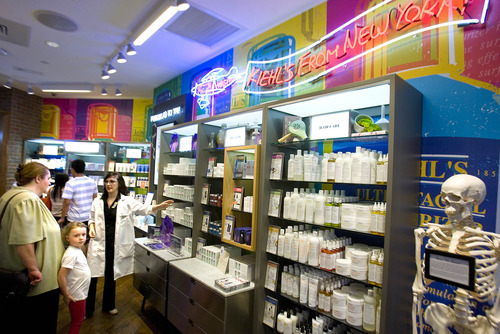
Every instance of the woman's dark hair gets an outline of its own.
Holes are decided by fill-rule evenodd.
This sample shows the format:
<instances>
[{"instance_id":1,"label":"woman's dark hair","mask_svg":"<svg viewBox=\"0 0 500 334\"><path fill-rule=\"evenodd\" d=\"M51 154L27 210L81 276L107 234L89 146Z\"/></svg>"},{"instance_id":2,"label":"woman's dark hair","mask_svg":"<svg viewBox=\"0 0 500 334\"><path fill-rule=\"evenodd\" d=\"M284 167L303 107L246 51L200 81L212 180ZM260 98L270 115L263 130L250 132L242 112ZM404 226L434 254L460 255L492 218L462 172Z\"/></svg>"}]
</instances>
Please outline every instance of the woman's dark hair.
<instances>
[{"instance_id":1,"label":"woman's dark hair","mask_svg":"<svg viewBox=\"0 0 500 334\"><path fill-rule=\"evenodd\" d=\"M118 182L118 193L124 195L128 195L129 193L128 187L126 185L124 179L120 173L114 172L110 172L105 176L104 181L104 182L108 179L112 177L116 178ZM108 193L106 187L104 187L102 196L101 198L106 201L108 197Z\"/></svg>"},{"instance_id":2,"label":"woman's dark hair","mask_svg":"<svg viewBox=\"0 0 500 334\"><path fill-rule=\"evenodd\" d=\"M19 164L16 171L15 176L16 181L18 186L24 186L29 183L38 176L43 177L50 172L48 168L42 164L38 162L32 162L25 164Z\"/></svg>"},{"instance_id":3,"label":"woman's dark hair","mask_svg":"<svg viewBox=\"0 0 500 334\"><path fill-rule=\"evenodd\" d=\"M57 198L61 198L62 194L62 190L63 190L66 183L69 179L69 178L68 174L64 173L59 173L55 175L55 184L51 191L51 197L54 201Z\"/></svg>"}]
</instances>

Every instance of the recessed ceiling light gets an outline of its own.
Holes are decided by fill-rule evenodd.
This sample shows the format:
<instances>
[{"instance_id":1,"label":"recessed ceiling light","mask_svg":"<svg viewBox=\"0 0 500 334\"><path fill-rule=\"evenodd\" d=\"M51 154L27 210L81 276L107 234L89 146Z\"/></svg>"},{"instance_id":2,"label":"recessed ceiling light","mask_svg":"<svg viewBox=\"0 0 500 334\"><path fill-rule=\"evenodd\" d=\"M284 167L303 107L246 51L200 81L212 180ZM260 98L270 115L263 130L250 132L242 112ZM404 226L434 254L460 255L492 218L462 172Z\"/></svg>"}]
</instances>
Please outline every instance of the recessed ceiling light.
<instances>
[{"instance_id":1,"label":"recessed ceiling light","mask_svg":"<svg viewBox=\"0 0 500 334\"><path fill-rule=\"evenodd\" d=\"M61 46L57 43L53 41L47 41L44 43L50 47L57 48L58 48Z\"/></svg>"}]
</instances>

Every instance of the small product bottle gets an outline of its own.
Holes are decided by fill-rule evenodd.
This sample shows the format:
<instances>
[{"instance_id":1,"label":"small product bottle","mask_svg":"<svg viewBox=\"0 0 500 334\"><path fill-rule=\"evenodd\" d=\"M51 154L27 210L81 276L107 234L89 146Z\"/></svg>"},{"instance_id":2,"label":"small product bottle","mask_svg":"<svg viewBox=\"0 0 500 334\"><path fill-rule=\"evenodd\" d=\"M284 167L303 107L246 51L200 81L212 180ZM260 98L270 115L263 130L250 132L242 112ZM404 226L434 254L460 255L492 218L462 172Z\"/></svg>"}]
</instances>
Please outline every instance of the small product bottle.
<instances>
[{"instance_id":1,"label":"small product bottle","mask_svg":"<svg viewBox=\"0 0 500 334\"><path fill-rule=\"evenodd\" d=\"M295 273L295 271L292 265L290 265L288 271L287 290L287 294L290 296L292 296L293 292L293 285Z\"/></svg>"},{"instance_id":2,"label":"small product bottle","mask_svg":"<svg viewBox=\"0 0 500 334\"><path fill-rule=\"evenodd\" d=\"M325 153L321 161L321 182L328 182L328 170L329 154L327 154Z\"/></svg>"},{"instance_id":3,"label":"small product bottle","mask_svg":"<svg viewBox=\"0 0 500 334\"><path fill-rule=\"evenodd\" d=\"M383 176L384 170L384 161L383 156L384 155L380 154L377 162L376 171L376 183L379 184L384 184L384 174Z\"/></svg>"},{"instance_id":4,"label":"small product bottle","mask_svg":"<svg viewBox=\"0 0 500 334\"><path fill-rule=\"evenodd\" d=\"M291 226L288 226L286 230L285 236L284 251L284 257L288 259L292 258L291 257L291 249L293 237L293 231Z\"/></svg>"},{"instance_id":5,"label":"small product bottle","mask_svg":"<svg viewBox=\"0 0 500 334\"><path fill-rule=\"evenodd\" d=\"M324 310L324 298L326 294L326 290L325 286L323 282L321 282L320 285L318 292L318 304L317 309L322 312L326 312Z\"/></svg>"},{"instance_id":6,"label":"small product bottle","mask_svg":"<svg viewBox=\"0 0 500 334\"><path fill-rule=\"evenodd\" d=\"M289 180L294 180L294 171L293 166L294 168L294 163L295 157L294 159L294 154L290 154L290 158L288 161L287 178Z\"/></svg>"},{"instance_id":7,"label":"small product bottle","mask_svg":"<svg viewBox=\"0 0 500 334\"><path fill-rule=\"evenodd\" d=\"M301 273L300 278L300 296L299 300L301 304L306 304L308 301L308 295L309 279L308 275L304 274L306 273Z\"/></svg>"},{"instance_id":8,"label":"small product bottle","mask_svg":"<svg viewBox=\"0 0 500 334\"><path fill-rule=\"evenodd\" d=\"M227 125L225 124L221 124L221 127L217 135L217 147L222 148L224 147L225 134Z\"/></svg>"},{"instance_id":9,"label":"small product bottle","mask_svg":"<svg viewBox=\"0 0 500 334\"><path fill-rule=\"evenodd\" d=\"M335 194L333 200L333 205L331 209L332 210L331 217L331 226L335 228L340 228L341 226L341 215L342 199L340 195L340 191L336 189Z\"/></svg>"},{"instance_id":10,"label":"small product bottle","mask_svg":"<svg viewBox=\"0 0 500 334\"><path fill-rule=\"evenodd\" d=\"M307 263L308 257L307 239L307 235L304 234L300 234L299 237L299 257L298 261L301 263Z\"/></svg>"},{"instance_id":11,"label":"small product bottle","mask_svg":"<svg viewBox=\"0 0 500 334\"><path fill-rule=\"evenodd\" d=\"M293 237L291 247L291 260L296 261L298 261L299 255L299 237L298 232L293 232Z\"/></svg>"},{"instance_id":12,"label":"small product bottle","mask_svg":"<svg viewBox=\"0 0 500 334\"><path fill-rule=\"evenodd\" d=\"M314 222L314 193L310 192L306 192L305 215L305 222L311 224Z\"/></svg>"},{"instance_id":13,"label":"small product bottle","mask_svg":"<svg viewBox=\"0 0 500 334\"><path fill-rule=\"evenodd\" d=\"M284 251L285 235L285 231L284 229L280 229L280 233L278 237L278 244L277 255L283 257L284 255Z\"/></svg>"},{"instance_id":14,"label":"small product bottle","mask_svg":"<svg viewBox=\"0 0 500 334\"><path fill-rule=\"evenodd\" d=\"M326 198L325 207L324 220L325 224L324 225L328 227L332 227L332 221L333 201L333 190L330 191L326 190Z\"/></svg>"},{"instance_id":15,"label":"small product bottle","mask_svg":"<svg viewBox=\"0 0 500 334\"><path fill-rule=\"evenodd\" d=\"M289 219L293 220L297 220L297 209L298 201L300 197L299 195L298 188L294 188L294 190L292 194L291 195L290 211L289 215Z\"/></svg>"},{"instance_id":16,"label":"small product bottle","mask_svg":"<svg viewBox=\"0 0 500 334\"><path fill-rule=\"evenodd\" d=\"M361 160L361 183L364 184L370 184L371 178L371 160L368 151L364 151Z\"/></svg>"},{"instance_id":17,"label":"small product bottle","mask_svg":"<svg viewBox=\"0 0 500 334\"><path fill-rule=\"evenodd\" d=\"M381 310L381 302L379 302L376 311L376 326L375 330L376 334L379 334L380 332L380 328Z\"/></svg>"},{"instance_id":18,"label":"small product bottle","mask_svg":"<svg viewBox=\"0 0 500 334\"><path fill-rule=\"evenodd\" d=\"M293 168L294 176L294 180L301 181L305 180L304 179L304 162L303 157L301 154L301 150L297 150L297 153L294 159L294 164Z\"/></svg>"},{"instance_id":19,"label":"small product bottle","mask_svg":"<svg viewBox=\"0 0 500 334\"><path fill-rule=\"evenodd\" d=\"M288 293L288 289L287 291L288 285L288 267L286 266L284 266L281 275L281 294L287 295Z\"/></svg>"},{"instance_id":20,"label":"small product bottle","mask_svg":"<svg viewBox=\"0 0 500 334\"><path fill-rule=\"evenodd\" d=\"M322 242L321 240L320 246L319 265L320 269L326 270L326 262L328 249L327 248L327 241L323 240Z\"/></svg>"},{"instance_id":21,"label":"small product bottle","mask_svg":"<svg viewBox=\"0 0 500 334\"><path fill-rule=\"evenodd\" d=\"M386 215L386 203L384 202L382 203L380 203L379 218L378 216L377 225L377 233L380 235L385 235Z\"/></svg>"},{"instance_id":22,"label":"small product bottle","mask_svg":"<svg viewBox=\"0 0 500 334\"><path fill-rule=\"evenodd\" d=\"M376 326L376 311L377 307L376 300L374 297L373 290L369 288L367 295L364 296L363 307L363 322L362 327L367 331L374 331Z\"/></svg>"},{"instance_id":23,"label":"small product bottle","mask_svg":"<svg viewBox=\"0 0 500 334\"><path fill-rule=\"evenodd\" d=\"M208 148L216 148L215 139L215 134L216 133L212 132L211 131L210 138L208 145Z\"/></svg>"},{"instance_id":24,"label":"small product bottle","mask_svg":"<svg viewBox=\"0 0 500 334\"><path fill-rule=\"evenodd\" d=\"M325 293L323 303L323 311L328 314L329 313L331 312L331 300L332 292L330 284L327 284L325 291Z\"/></svg>"},{"instance_id":25,"label":"small product bottle","mask_svg":"<svg viewBox=\"0 0 500 334\"><path fill-rule=\"evenodd\" d=\"M283 200L283 218L286 219L290 219L291 205L291 196L290 192L286 192L285 198Z\"/></svg>"},{"instance_id":26,"label":"small product bottle","mask_svg":"<svg viewBox=\"0 0 500 334\"><path fill-rule=\"evenodd\" d=\"M296 220L303 222L305 221L305 197L304 188L301 188L300 191L299 198L297 202L297 216Z\"/></svg>"},{"instance_id":27,"label":"small product bottle","mask_svg":"<svg viewBox=\"0 0 500 334\"><path fill-rule=\"evenodd\" d=\"M375 251L372 251L368 266L368 282L371 284L376 284L376 279L378 263L378 252L374 250Z\"/></svg>"},{"instance_id":28,"label":"small product bottle","mask_svg":"<svg viewBox=\"0 0 500 334\"><path fill-rule=\"evenodd\" d=\"M303 180L306 181L313 181L313 175L312 177L313 169L313 155L308 153L307 151L304 151L303 162L303 173L304 171Z\"/></svg>"},{"instance_id":29,"label":"small product bottle","mask_svg":"<svg viewBox=\"0 0 500 334\"><path fill-rule=\"evenodd\" d=\"M340 152L339 152L337 156L337 158L335 162L335 181L336 183L340 183L344 182L343 179L343 166L344 154Z\"/></svg>"},{"instance_id":30,"label":"small product bottle","mask_svg":"<svg viewBox=\"0 0 500 334\"><path fill-rule=\"evenodd\" d=\"M278 314L277 321L277 327L276 329L278 333L284 333L284 322L287 316L287 312L282 310L282 312Z\"/></svg>"},{"instance_id":31,"label":"small product bottle","mask_svg":"<svg viewBox=\"0 0 500 334\"><path fill-rule=\"evenodd\" d=\"M355 147L357 148L355 153L351 155L351 182L354 183L361 183L361 173L362 175L361 165L362 155L360 146Z\"/></svg>"},{"instance_id":32,"label":"small product bottle","mask_svg":"<svg viewBox=\"0 0 500 334\"><path fill-rule=\"evenodd\" d=\"M314 308L316 307L318 303L317 298L318 300L318 278L309 278L309 289L308 306Z\"/></svg>"},{"instance_id":33,"label":"small product bottle","mask_svg":"<svg viewBox=\"0 0 500 334\"><path fill-rule=\"evenodd\" d=\"M293 323L291 317L290 310L287 314L287 316L284 320L284 324L283 331L284 334L293 334L293 330L292 323Z\"/></svg>"},{"instance_id":34,"label":"small product bottle","mask_svg":"<svg viewBox=\"0 0 500 334\"><path fill-rule=\"evenodd\" d=\"M351 183L352 181L352 161L351 152L347 152L345 156L344 156L342 168L342 182L345 183Z\"/></svg>"},{"instance_id":35,"label":"small product bottle","mask_svg":"<svg viewBox=\"0 0 500 334\"><path fill-rule=\"evenodd\" d=\"M314 209L314 223L317 225L324 225L325 223L324 216L325 210L325 206L326 198L323 194L323 190L319 190L319 192L314 201L315 202Z\"/></svg>"},{"instance_id":36,"label":"small product bottle","mask_svg":"<svg viewBox=\"0 0 500 334\"><path fill-rule=\"evenodd\" d=\"M378 234L378 220L380 215L380 211L379 204L380 203L376 202L373 207L373 208L371 212L371 217L370 232L374 234Z\"/></svg>"},{"instance_id":37,"label":"small product bottle","mask_svg":"<svg viewBox=\"0 0 500 334\"><path fill-rule=\"evenodd\" d=\"M308 264L311 266L318 266L319 264L319 253L320 249L319 239L315 230L309 240L308 257Z\"/></svg>"},{"instance_id":38,"label":"small product bottle","mask_svg":"<svg viewBox=\"0 0 500 334\"><path fill-rule=\"evenodd\" d=\"M296 267L294 272L292 288L292 297L295 298L299 298L300 292L299 287L300 289L300 271L298 267ZM294 320L294 317L292 317L292 320ZM296 321L296 316L295 318L295 323Z\"/></svg>"},{"instance_id":39,"label":"small product bottle","mask_svg":"<svg viewBox=\"0 0 500 334\"><path fill-rule=\"evenodd\" d=\"M383 270L384 254L382 250L378 258L376 275L375 278L375 282L378 286L382 286L383 276Z\"/></svg>"},{"instance_id":40,"label":"small product bottle","mask_svg":"<svg viewBox=\"0 0 500 334\"><path fill-rule=\"evenodd\" d=\"M336 154L334 153L330 153L328 157L328 161L327 180L329 182L335 182L335 178L336 172L335 167L336 169Z\"/></svg>"}]
</instances>

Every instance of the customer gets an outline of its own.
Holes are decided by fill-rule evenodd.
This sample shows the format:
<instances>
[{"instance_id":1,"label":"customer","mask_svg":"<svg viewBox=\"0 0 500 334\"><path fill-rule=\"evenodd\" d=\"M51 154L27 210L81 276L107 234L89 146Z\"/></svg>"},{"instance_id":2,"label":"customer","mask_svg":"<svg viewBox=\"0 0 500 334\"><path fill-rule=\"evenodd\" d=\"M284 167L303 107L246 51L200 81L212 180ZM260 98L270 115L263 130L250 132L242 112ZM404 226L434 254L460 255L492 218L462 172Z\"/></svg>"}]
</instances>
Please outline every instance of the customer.
<instances>
[{"instance_id":1,"label":"customer","mask_svg":"<svg viewBox=\"0 0 500 334\"><path fill-rule=\"evenodd\" d=\"M88 248L87 259L92 275L88 298L86 304L86 318L93 316L95 305L97 279L104 276L104 287L102 307L102 311L107 312L112 315L116 315L118 311L115 306L115 280L123 276L133 273L134 240L135 236L134 225L134 214L147 215L166 208L172 204L172 200L165 201L160 204L151 206L143 204L128 196L128 189L121 174L113 172L106 175L104 179L105 187L101 198L94 199L89 221L89 235L91 239Z\"/></svg>"},{"instance_id":2,"label":"customer","mask_svg":"<svg viewBox=\"0 0 500 334\"><path fill-rule=\"evenodd\" d=\"M82 247L86 241L87 227L84 223L74 222L67 225L62 232L63 241L69 245L65 252L61 261L61 267L59 271L58 278L59 284L64 301L69 307L71 318L71 324L69 334L75 334L79 333L80 328L85 316L85 304L88 293L91 278L90 269L88 265L87 260L82 250Z\"/></svg>"},{"instance_id":3,"label":"customer","mask_svg":"<svg viewBox=\"0 0 500 334\"><path fill-rule=\"evenodd\" d=\"M85 161L78 159L72 161L70 171L73 176L66 184L62 197L64 200L62 210L61 217L57 222L61 225L65 225L65 219L69 222L82 222L87 224L93 199L97 196L97 185L92 179L84 175L85 169Z\"/></svg>"},{"instance_id":4,"label":"customer","mask_svg":"<svg viewBox=\"0 0 500 334\"><path fill-rule=\"evenodd\" d=\"M62 213L63 200L62 196L66 183L69 179L68 174L64 173L59 173L55 175L55 182L54 186L50 187L48 191L47 196L50 200L51 204L51 210L52 214L56 220L60 220Z\"/></svg>"},{"instance_id":5,"label":"customer","mask_svg":"<svg viewBox=\"0 0 500 334\"><path fill-rule=\"evenodd\" d=\"M0 229L0 267L12 271L21 271L26 268L32 286L26 297L17 308L11 308L0 314L1 331L7 333L38 333L43 325L43 332L56 334L59 296L57 277L64 248L60 235L60 229L52 215L40 198L42 194L46 192L49 185L50 172L45 166L37 162L32 162L25 165L19 165L15 176L18 186L6 192L0 199L0 213L4 208L8 200L12 198L5 210Z\"/></svg>"}]
</instances>

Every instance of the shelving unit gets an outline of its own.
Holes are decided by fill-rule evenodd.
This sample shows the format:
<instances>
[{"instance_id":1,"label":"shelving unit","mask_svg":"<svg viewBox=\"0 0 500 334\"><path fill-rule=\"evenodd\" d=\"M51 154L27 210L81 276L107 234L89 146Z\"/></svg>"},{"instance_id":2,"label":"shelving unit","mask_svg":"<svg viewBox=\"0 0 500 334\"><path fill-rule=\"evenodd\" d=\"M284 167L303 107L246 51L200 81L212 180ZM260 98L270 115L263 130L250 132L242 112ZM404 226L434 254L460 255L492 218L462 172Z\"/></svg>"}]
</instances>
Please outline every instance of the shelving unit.
<instances>
[{"instance_id":1,"label":"shelving unit","mask_svg":"<svg viewBox=\"0 0 500 334\"><path fill-rule=\"evenodd\" d=\"M136 198L142 197L145 198L149 190L150 180L149 170L151 145L150 143L128 143L108 142L106 172L119 172L124 177L130 191L134 193Z\"/></svg>"},{"instance_id":2,"label":"shelving unit","mask_svg":"<svg viewBox=\"0 0 500 334\"><path fill-rule=\"evenodd\" d=\"M256 242L258 233L257 224L259 189L260 169L255 167L260 165L260 145L251 145L249 146L230 147L225 149L225 156L223 194L223 201L222 214L223 218L222 227L222 241L249 251L255 251L257 246ZM247 227L251 227L251 240L250 245L240 242L234 241L235 237L230 240L224 238L224 233L227 228L226 216L234 216L235 219L231 234L234 234L236 228ZM252 178L236 177L235 167L238 156L245 157L246 160L254 160L254 165ZM251 212L246 212L242 209L236 210L233 205L235 187L245 189L241 196L253 196L251 208ZM243 198L241 198L240 206L243 207Z\"/></svg>"},{"instance_id":3,"label":"shelving unit","mask_svg":"<svg viewBox=\"0 0 500 334\"><path fill-rule=\"evenodd\" d=\"M261 149L261 169L263 173L261 180L258 244L263 246L267 241L267 232L270 225L277 225L284 229L287 225L303 223L268 216L269 194L271 189L280 188L290 192L293 188L338 189L345 189L347 194L364 196L387 202L387 210L385 236L343 229L335 229L336 236L348 236L355 242L382 247L384 251L384 259L382 293L381 333L402 333L411 331L411 310L412 300L411 287L414 277L414 264L411 259L414 251L413 230L418 224L419 163L421 128L421 94L398 76L393 75L379 78L267 104L264 109L262 131L266 138ZM286 164L290 155L295 153L297 149L322 152L354 151L355 146L374 148L389 154L388 180L387 185L372 185L345 183L295 181L286 180L287 171ZM376 136L345 137L332 139L310 140L279 144L278 139L282 137L282 120L284 116L299 116L308 124L310 116L354 109L362 114L375 116L380 115L380 104L389 105L388 112L390 123L388 135ZM254 307L254 322L262 323L266 294L278 299L278 309L287 305L302 308L308 308L292 298L264 288L264 279L268 260L278 262L281 267L295 262L266 252L265 247L258 247L256 252L257 258L256 277L262 277L256 284ZM285 152L284 174L283 180L269 180L271 160L273 152ZM263 324L253 331L259 333L274 332L272 329ZM373 89L379 92L373 101L370 93ZM366 281L355 281L368 286L373 286ZM362 328L348 325L354 329L365 332ZM330 318L341 323L347 322L333 318L330 312Z\"/></svg>"}]
</instances>

